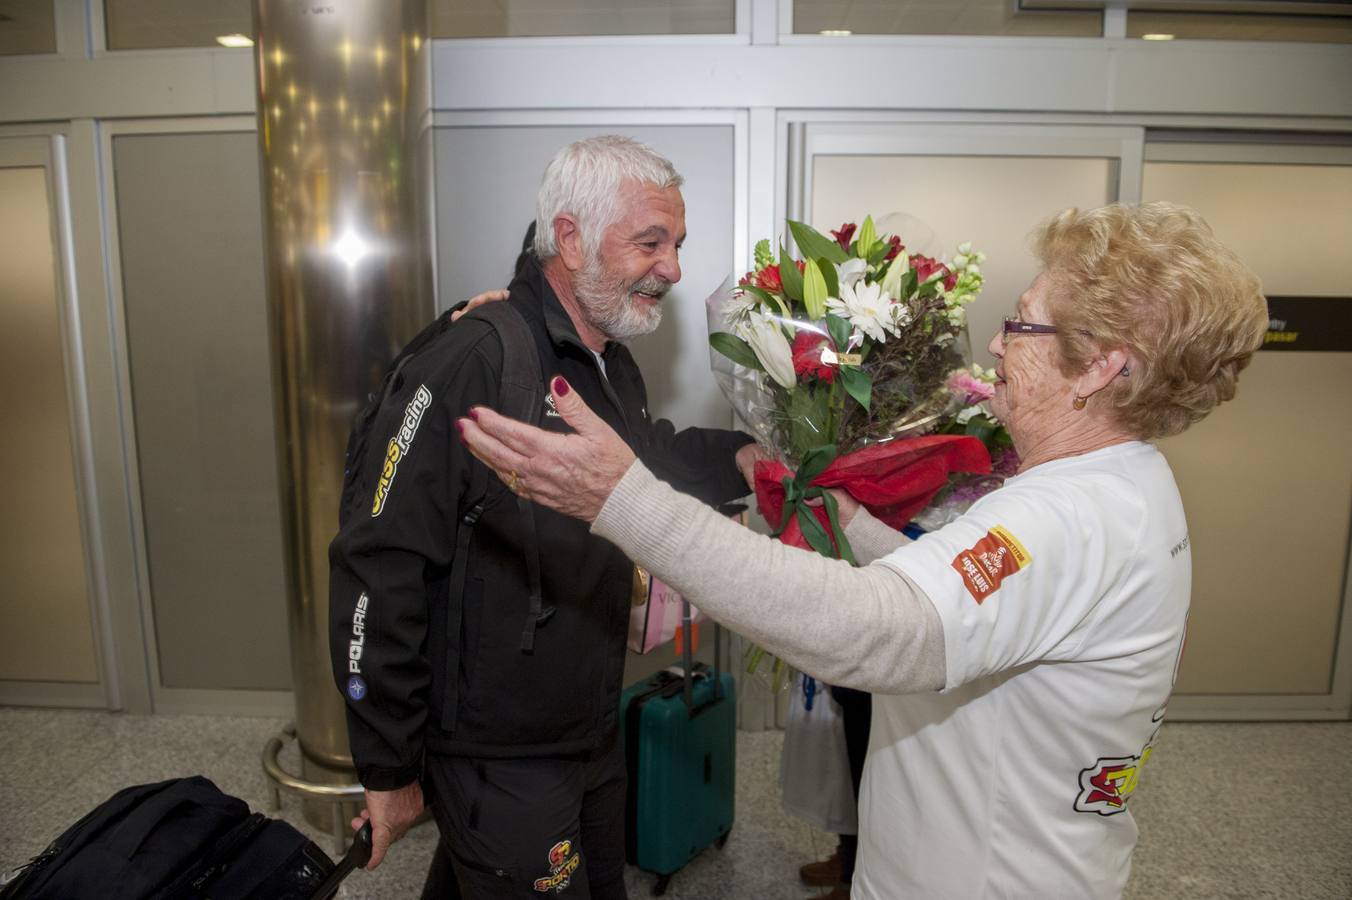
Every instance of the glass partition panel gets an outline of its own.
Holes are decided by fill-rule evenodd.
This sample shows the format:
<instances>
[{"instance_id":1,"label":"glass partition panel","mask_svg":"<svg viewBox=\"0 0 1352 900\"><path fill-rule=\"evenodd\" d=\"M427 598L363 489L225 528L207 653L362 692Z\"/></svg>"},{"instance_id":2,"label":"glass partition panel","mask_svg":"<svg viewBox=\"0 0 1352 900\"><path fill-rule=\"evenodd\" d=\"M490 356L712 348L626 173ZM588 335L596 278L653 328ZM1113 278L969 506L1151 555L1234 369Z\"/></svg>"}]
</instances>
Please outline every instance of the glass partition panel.
<instances>
[{"instance_id":1,"label":"glass partition panel","mask_svg":"<svg viewBox=\"0 0 1352 900\"><path fill-rule=\"evenodd\" d=\"M1155 39L1216 39L1253 41L1352 42L1352 18L1328 16L1288 16L1267 14L1191 13L1132 11L1127 16L1127 33L1129 37Z\"/></svg>"},{"instance_id":2,"label":"glass partition panel","mask_svg":"<svg viewBox=\"0 0 1352 900\"><path fill-rule=\"evenodd\" d=\"M1345 400L1352 381L1352 352L1265 351L1241 375L1237 397L1181 436L1160 442L1174 470L1187 508L1194 564L1194 587L1188 644L1176 689L1185 694L1318 694L1329 693L1349 542L1349 513L1352 509L1352 406ZM1150 161L1145 164L1142 199L1179 201L1200 211L1221 238L1261 275L1266 295L1323 297L1326 304L1352 303L1352 166Z\"/></svg>"},{"instance_id":3,"label":"glass partition panel","mask_svg":"<svg viewBox=\"0 0 1352 900\"><path fill-rule=\"evenodd\" d=\"M1047 216L1068 206L1097 207L1116 196L1116 161L1099 158L988 157L964 156L819 156L814 157L810 222L820 230L838 228L844 221L860 222L867 213L873 215L879 230L898 234L910 251L951 258L959 242L970 241L989 256L982 270L987 280L982 295L968 308L974 358L986 367L994 363L984 346L1039 271L1028 245L1028 234Z\"/></svg>"},{"instance_id":4,"label":"glass partition panel","mask_svg":"<svg viewBox=\"0 0 1352 900\"><path fill-rule=\"evenodd\" d=\"M735 0L432 0L432 32L434 37L493 37L732 33L735 29Z\"/></svg>"},{"instance_id":5,"label":"glass partition panel","mask_svg":"<svg viewBox=\"0 0 1352 900\"><path fill-rule=\"evenodd\" d=\"M107 48L111 50L148 49L182 47L217 46L217 37L237 34L252 35L251 0L211 0L207 2L183 2L179 0L104 0Z\"/></svg>"},{"instance_id":6,"label":"glass partition panel","mask_svg":"<svg viewBox=\"0 0 1352 900\"><path fill-rule=\"evenodd\" d=\"M1102 13L1097 10L1025 10L1009 0L793 0L793 31L799 34L825 34L1000 35L1096 37L1102 36Z\"/></svg>"},{"instance_id":7,"label":"glass partition panel","mask_svg":"<svg viewBox=\"0 0 1352 900\"><path fill-rule=\"evenodd\" d=\"M117 135L113 147L127 339L143 526L161 688L288 690L291 684L264 273L256 138L253 132Z\"/></svg>"},{"instance_id":8,"label":"glass partition panel","mask_svg":"<svg viewBox=\"0 0 1352 900\"><path fill-rule=\"evenodd\" d=\"M76 490L73 453L46 168L40 166L0 167L0 383L5 386L5 412L0 430L0 471L10 473L0 511L0 573L5 581L0 603L5 625L0 630L0 680L96 683L98 676Z\"/></svg>"},{"instance_id":9,"label":"glass partition panel","mask_svg":"<svg viewBox=\"0 0 1352 900\"><path fill-rule=\"evenodd\" d=\"M56 40L53 0L0 0L0 55L13 55L55 53L57 49Z\"/></svg>"}]
</instances>

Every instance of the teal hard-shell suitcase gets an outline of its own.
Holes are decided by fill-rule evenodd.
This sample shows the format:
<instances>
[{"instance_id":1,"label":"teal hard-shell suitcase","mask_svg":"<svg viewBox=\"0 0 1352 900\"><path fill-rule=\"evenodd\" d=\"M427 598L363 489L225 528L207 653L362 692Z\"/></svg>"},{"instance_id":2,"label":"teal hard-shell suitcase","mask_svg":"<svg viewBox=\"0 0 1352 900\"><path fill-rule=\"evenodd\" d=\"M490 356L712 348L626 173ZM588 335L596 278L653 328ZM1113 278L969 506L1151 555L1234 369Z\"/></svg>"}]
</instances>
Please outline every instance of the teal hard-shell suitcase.
<instances>
[{"instance_id":1,"label":"teal hard-shell suitcase","mask_svg":"<svg viewBox=\"0 0 1352 900\"><path fill-rule=\"evenodd\" d=\"M732 827L734 818L736 727L735 679L716 665L721 642L715 630L715 669L689 663L689 653L681 675L665 670L626 689L621 698L621 722L628 775L626 806L626 853L629 862L658 876L653 896L663 895L672 875L711 843L722 847Z\"/></svg>"}]
</instances>

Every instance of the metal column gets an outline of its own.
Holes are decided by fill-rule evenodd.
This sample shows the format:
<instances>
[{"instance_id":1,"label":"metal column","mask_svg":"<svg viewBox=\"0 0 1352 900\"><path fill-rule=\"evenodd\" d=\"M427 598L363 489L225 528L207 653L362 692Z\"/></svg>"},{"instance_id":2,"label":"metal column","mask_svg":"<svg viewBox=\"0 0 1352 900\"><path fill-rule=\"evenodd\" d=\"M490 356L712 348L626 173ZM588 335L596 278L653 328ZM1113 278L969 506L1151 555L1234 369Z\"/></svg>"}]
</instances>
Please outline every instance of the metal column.
<instances>
[{"instance_id":1,"label":"metal column","mask_svg":"<svg viewBox=\"0 0 1352 900\"><path fill-rule=\"evenodd\" d=\"M426 0L254 0L258 118L281 489L288 554L288 605L297 734L304 773L281 785L295 791L297 782L316 784L305 814L318 825L342 827L343 810L333 809L334 786L355 782L348 748L343 699L334 685L329 661L327 545L335 533L346 441L352 419L401 345L434 315L431 234L432 217L429 13ZM359 796L355 788L338 796Z\"/></svg>"}]
</instances>

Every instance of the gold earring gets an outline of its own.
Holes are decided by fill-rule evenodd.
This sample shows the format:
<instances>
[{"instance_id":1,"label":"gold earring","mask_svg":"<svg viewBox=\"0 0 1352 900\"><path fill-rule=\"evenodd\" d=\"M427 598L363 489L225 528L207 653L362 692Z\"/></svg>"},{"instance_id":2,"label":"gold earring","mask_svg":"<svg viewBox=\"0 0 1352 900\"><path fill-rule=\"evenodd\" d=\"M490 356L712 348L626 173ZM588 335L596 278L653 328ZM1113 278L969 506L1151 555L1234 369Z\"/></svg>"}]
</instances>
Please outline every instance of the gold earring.
<instances>
[{"instance_id":1,"label":"gold earring","mask_svg":"<svg viewBox=\"0 0 1352 900\"><path fill-rule=\"evenodd\" d=\"M1082 397L1076 394L1073 401L1073 409L1077 410L1082 410L1086 407L1087 401L1087 397Z\"/></svg>"}]
</instances>

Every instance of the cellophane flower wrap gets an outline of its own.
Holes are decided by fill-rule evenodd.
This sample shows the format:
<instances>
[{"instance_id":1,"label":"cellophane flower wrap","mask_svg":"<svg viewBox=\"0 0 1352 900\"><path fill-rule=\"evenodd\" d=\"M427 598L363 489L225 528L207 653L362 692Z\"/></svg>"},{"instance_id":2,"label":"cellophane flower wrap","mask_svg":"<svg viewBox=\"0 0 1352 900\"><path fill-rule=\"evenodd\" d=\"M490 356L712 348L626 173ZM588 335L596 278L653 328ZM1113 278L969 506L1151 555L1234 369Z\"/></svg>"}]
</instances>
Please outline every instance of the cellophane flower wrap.
<instances>
[{"instance_id":1,"label":"cellophane flower wrap","mask_svg":"<svg viewBox=\"0 0 1352 900\"><path fill-rule=\"evenodd\" d=\"M871 217L824 235L801 222L787 222L801 259L763 239L755 249L755 269L733 286L727 283L708 299L712 369L720 387L761 444L775 451L780 460L757 464L756 491L759 509L780 540L854 563L852 551L839 523L837 505L828 488L843 489L883 521L901 529L951 483L953 473L984 475L991 472L991 458L980 436L953 432L952 424L970 400L958 373L971 372L965 308L981 290L983 256L964 243L949 263L907 251L901 237L877 233ZM774 688L781 688L791 673L780 660L772 660ZM747 669L754 672L767 654L753 647Z\"/></svg>"}]
</instances>

